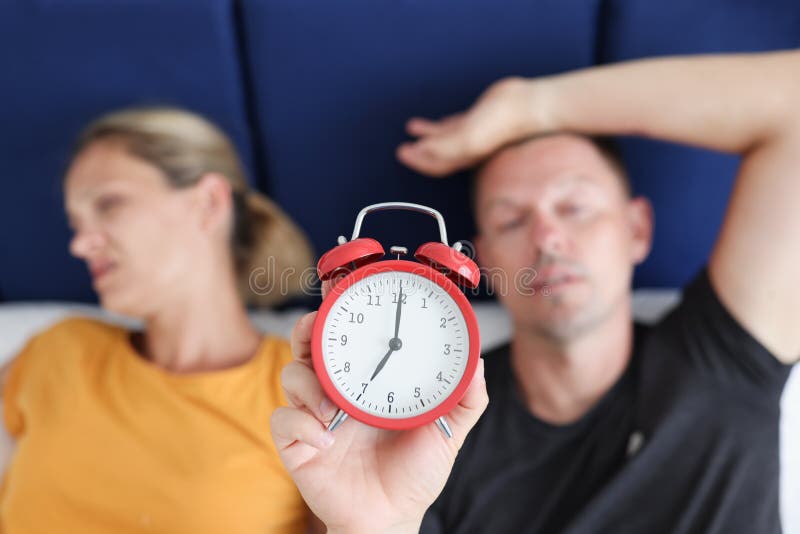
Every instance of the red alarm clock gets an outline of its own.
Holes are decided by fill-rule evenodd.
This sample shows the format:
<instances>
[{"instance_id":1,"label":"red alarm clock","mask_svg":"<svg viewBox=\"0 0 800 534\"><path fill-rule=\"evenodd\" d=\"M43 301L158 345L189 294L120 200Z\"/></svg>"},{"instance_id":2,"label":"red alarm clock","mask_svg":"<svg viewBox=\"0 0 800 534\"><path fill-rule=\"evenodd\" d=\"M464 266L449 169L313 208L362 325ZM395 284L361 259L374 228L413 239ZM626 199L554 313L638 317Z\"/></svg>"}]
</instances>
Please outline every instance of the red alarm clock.
<instances>
[{"instance_id":1,"label":"red alarm clock","mask_svg":"<svg viewBox=\"0 0 800 534\"><path fill-rule=\"evenodd\" d=\"M339 236L339 245L321 256L317 268L320 279L335 283L318 311L313 329L312 356L314 369L325 392L339 410L329 426L332 431L349 416L374 427L397 430L414 428L434 421L448 437L452 435L444 417L462 398L475 372L480 354L479 330L474 312L459 286L475 288L481 278L477 265L461 251L461 244L448 245L444 219L438 211L422 205L398 202L369 205L358 214L351 240ZM391 247L390 253L398 258L383 260L385 250L377 240L358 236L365 215L379 210L409 210L429 215L437 219L441 241L422 244L414 253L417 262L399 259L408 250L398 246Z\"/></svg>"}]
</instances>

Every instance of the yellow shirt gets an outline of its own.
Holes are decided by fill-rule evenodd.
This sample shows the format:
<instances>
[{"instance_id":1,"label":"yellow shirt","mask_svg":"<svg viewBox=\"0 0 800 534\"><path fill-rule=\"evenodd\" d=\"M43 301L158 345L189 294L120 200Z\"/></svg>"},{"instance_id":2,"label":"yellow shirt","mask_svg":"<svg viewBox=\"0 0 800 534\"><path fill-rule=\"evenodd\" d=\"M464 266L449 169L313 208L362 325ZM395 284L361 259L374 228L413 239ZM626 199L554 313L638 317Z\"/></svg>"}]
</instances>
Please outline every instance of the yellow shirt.
<instances>
[{"instance_id":1,"label":"yellow shirt","mask_svg":"<svg viewBox=\"0 0 800 534\"><path fill-rule=\"evenodd\" d=\"M3 392L5 425L18 442L0 491L0 532L9 534L56 533L192 533L288 533L304 531L306 510L299 494L280 461L270 435L270 414L286 401L280 383L280 370L291 357L286 341L265 337L256 356L240 366L218 371L182 375L169 373L139 357L130 344L128 330L89 319L68 319L32 339L11 366Z\"/></svg>"}]
</instances>

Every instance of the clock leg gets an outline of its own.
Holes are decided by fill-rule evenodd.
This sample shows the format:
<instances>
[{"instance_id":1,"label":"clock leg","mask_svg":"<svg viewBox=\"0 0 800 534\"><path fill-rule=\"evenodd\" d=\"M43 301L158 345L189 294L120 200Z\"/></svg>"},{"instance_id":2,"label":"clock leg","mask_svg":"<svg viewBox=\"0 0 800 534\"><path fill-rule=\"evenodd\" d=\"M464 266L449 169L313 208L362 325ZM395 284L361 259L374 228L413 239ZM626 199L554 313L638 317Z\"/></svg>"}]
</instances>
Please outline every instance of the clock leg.
<instances>
[{"instance_id":1,"label":"clock leg","mask_svg":"<svg viewBox=\"0 0 800 534\"><path fill-rule=\"evenodd\" d=\"M443 433L445 434L447 438L452 438L453 436L452 432L447 423L445 417L440 417L435 420L436 424Z\"/></svg>"},{"instance_id":2,"label":"clock leg","mask_svg":"<svg viewBox=\"0 0 800 534\"><path fill-rule=\"evenodd\" d=\"M347 419L348 415L347 413L340 409L339 409L337 413L328 426L328 430L332 432L339 426Z\"/></svg>"}]
</instances>

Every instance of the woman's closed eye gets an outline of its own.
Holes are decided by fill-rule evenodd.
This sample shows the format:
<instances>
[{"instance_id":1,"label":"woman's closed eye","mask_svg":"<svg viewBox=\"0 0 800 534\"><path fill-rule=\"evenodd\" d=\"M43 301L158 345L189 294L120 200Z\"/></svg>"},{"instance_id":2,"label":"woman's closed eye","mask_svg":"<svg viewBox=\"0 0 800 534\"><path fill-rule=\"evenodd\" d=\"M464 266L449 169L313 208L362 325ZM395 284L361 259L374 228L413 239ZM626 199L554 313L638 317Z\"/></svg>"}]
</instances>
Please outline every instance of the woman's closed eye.
<instances>
[{"instance_id":1,"label":"woman's closed eye","mask_svg":"<svg viewBox=\"0 0 800 534\"><path fill-rule=\"evenodd\" d=\"M118 195L107 194L109 195L104 195L98 198L95 203L95 208L97 212L103 215L109 214L123 203L123 198Z\"/></svg>"}]
</instances>

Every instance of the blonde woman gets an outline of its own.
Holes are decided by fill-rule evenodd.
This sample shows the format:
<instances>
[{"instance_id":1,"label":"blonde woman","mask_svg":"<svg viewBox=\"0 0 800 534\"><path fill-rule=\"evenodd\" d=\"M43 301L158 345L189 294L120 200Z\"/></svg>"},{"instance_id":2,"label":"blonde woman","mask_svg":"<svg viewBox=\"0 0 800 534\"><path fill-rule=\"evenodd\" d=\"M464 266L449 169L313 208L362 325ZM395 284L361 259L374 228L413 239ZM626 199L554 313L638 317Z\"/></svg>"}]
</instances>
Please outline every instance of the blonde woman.
<instances>
[{"instance_id":1,"label":"blonde woman","mask_svg":"<svg viewBox=\"0 0 800 534\"><path fill-rule=\"evenodd\" d=\"M261 335L248 320L244 302L253 298L267 304L283 297L279 294L257 295L250 290L250 274L267 266L272 274L294 269L292 292L298 291L299 272L311 263L311 251L301 231L270 201L247 188L241 164L230 141L219 129L197 115L174 109L142 109L112 113L87 126L63 182L66 211L74 234L69 245L72 254L86 262L103 309L143 320L143 330L135 332L93 320L74 318L60 323L32 339L3 372L4 426L17 443L0 492L0 531L9 533L56 532L258 533L303 531L306 511L300 496L283 468L270 438L269 419L274 408L285 402L280 383L280 369L291 357L287 341Z\"/></svg>"}]
</instances>

